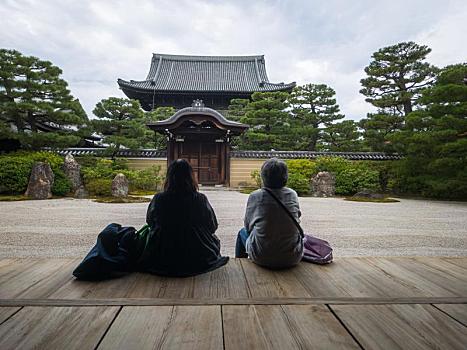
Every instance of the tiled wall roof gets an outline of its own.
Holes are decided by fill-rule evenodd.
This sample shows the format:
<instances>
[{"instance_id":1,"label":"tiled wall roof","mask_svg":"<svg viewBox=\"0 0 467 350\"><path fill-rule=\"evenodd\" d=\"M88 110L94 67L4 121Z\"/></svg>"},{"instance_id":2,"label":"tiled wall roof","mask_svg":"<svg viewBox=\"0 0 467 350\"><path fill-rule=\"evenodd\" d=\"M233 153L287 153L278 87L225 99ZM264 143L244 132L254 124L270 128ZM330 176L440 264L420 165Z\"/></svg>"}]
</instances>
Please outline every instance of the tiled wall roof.
<instances>
[{"instance_id":1,"label":"tiled wall roof","mask_svg":"<svg viewBox=\"0 0 467 350\"><path fill-rule=\"evenodd\" d=\"M250 151L235 151L231 153L231 157L238 158L246 158L267 159L271 158L290 159L314 159L321 156L337 156L351 160L394 160L402 158L399 154L389 154L377 152L328 152L306 151Z\"/></svg>"},{"instance_id":2,"label":"tiled wall roof","mask_svg":"<svg viewBox=\"0 0 467 350\"><path fill-rule=\"evenodd\" d=\"M284 159L314 159L320 156L339 156L346 159L353 160L394 160L401 159L403 156L396 154L388 154L376 152L324 152L302 151L231 151L231 158L268 159L274 157ZM118 152L117 157L138 158L163 158L167 156L166 150L143 149L141 150L122 150ZM71 154L74 156L96 155L102 155L106 149L103 148L70 148L59 150L58 153L62 155Z\"/></svg>"}]
</instances>

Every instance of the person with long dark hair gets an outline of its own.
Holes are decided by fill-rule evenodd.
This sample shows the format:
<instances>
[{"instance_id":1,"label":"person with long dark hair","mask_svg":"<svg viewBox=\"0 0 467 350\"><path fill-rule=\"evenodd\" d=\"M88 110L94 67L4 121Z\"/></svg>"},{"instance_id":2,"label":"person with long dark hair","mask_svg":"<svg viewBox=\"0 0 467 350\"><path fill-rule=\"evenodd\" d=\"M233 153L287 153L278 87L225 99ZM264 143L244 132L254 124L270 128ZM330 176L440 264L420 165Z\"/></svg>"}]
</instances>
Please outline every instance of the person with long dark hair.
<instances>
[{"instance_id":1,"label":"person with long dark hair","mask_svg":"<svg viewBox=\"0 0 467 350\"><path fill-rule=\"evenodd\" d=\"M139 270L161 275L174 276L190 276L213 270L227 263L228 257L220 256L220 242L215 232L218 227L216 216L206 196L198 191L198 186L191 166L186 160L180 159L171 163L168 168L163 192L156 194L153 198L148 208L146 221L150 228L150 233L144 254L139 263Z\"/></svg>"}]
</instances>

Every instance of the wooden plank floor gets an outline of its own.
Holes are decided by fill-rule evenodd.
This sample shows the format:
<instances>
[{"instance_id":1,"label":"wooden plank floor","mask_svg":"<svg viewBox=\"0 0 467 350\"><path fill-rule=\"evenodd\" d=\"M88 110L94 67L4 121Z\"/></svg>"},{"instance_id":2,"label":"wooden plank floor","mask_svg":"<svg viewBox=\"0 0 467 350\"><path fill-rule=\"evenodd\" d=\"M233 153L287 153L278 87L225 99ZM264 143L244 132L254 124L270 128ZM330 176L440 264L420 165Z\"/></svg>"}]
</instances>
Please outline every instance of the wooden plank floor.
<instances>
[{"instance_id":1,"label":"wooden plank floor","mask_svg":"<svg viewBox=\"0 0 467 350\"><path fill-rule=\"evenodd\" d=\"M231 259L227 265L210 273L188 278L170 278L137 273L113 280L97 282L76 281L71 274L79 259L0 259L0 349L259 349L465 349L467 342L467 258L425 258L342 258L327 266L320 266L303 263L292 269L277 271L264 269L245 259Z\"/></svg>"}]
</instances>

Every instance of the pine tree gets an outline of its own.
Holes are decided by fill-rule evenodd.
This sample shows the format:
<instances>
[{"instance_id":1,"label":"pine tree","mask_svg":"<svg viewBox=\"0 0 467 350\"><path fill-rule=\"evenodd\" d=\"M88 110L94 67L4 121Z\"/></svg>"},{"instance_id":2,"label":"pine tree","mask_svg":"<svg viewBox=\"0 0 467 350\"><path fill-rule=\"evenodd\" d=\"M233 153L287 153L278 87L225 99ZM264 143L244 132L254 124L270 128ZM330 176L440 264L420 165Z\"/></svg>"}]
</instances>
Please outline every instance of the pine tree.
<instances>
[{"instance_id":1,"label":"pine tree","mask_svg":"<svg viewBox=\"0 0 467 350\"><path fill-rule=\"evenodd\" d=\"M227 118L234 121L240 121L241 118L245 116L246 112L246 109L250 101L247 99L232 99L230 102L227 113Z\"/></svg>"},{"instance_id":2,"label":"pine tree","mask_svg":"<svg viewBox=\"0 0 467 350\"><path fill-rule=\"evenodd\" d=\"M319 140L320 130L325 124L329 124L336 120L344 118L339 112L339 107L336 101L335 92L332 88L324 84L307 84L302 86L297 87L293 90L289 100L294 118L294 125L296 125L296 136L301 144L295 149L314 151Z\"/></svg>"},{"instance_id":3,"label":"pine tree","mask_svg":"<svg viewBox=\"0 0 467 350\"><path fill-rule=\"evenodd\" d=\"M145 140L144 148L154 148L158 150L162 150L166 149L167 145L167 141L166 136L155 132L147 128L145 132ZM145 124L152 122L164 120L170 117L175 113L175 108L171 107L158 107L153 110L144 114L144 120Z\"/></svg>"},{"instance_id":4,"label":"pine tree","mask_svg":"<svg viewBox=\"0 0 467 350\"><path fill-rule=\"evenodd\" d=\"M393 113L381 111L378 113L369 113L366 118L361 119L358 123L359 127L363 130L362 134L364 139L363 143L364 143L368 150L380 152L394 153L396 150L391 140L392 136L401 130L404 124L404 117L398 113Z\"/></svg>"},{"instance_id":5,"label":"pine tree","mask_svg":"<svg viewBox=\"0 0 467 350\"><path fill-rule=\"evenodd\" d=\"M373 61L364 69L368 77L361 80L362 89L359 92L367 97L366 101L383 111L396 109L399 115L408 115L418 103L421 90L434 82L436 76L437 68L424 61L427 55L431 52L430 48L424 45L419 45L413 42L404 42L386 47L380 49L372 55Z\"/></svg>"},{"instance_id":6,"label":"pine tree","mask_svg":"<svg viewBox=\"0 0 467 350\"><path fill-rule=\"evenodd\" d=\"M290 94L283 92L256 92L252 94L252 101L247 105L245 115L239 119L240 121L249 125L249 129L243 136L241 145L243 149L258 150L283 150L290 149L290 143L294 141L290 137L289 113L285 110L288 106L287 99Z\"/></svg>"},{"instance_id":7,"label":"pine tree","mask_svg":"<svg viewBox=\"0 0 467 350\"><path fill-rule=\"evenodd\" d=\"M328 123L321 133L320 139L321 141L319 147L324 150L338 152L349 152L362 151L362 141L360 140L361 134L358 130L358 124L352 120L343 120L345 121L329 124Z\"/></svg>"},{"instance_id":8,"label":"pine tree","mask_svg":"<svg viewBox=\"0 0 467 350\"><path fill-rule=\"evenodd\" d=\"M361 80L362 88L359 92L366 96L366 101L377 107L377 113L368 113L367 118L360 120L360 126L364 131L365 142L373 151L380 151L393 152L394 148L390 139L392 135L400 131L404 124L406 116L419 106L419 100L422 90L432 85L435 79L438 69L425 61L426 57L431 51L429 47L411 42L404 42L382 48L372 55L373 59L365 69L367 77Z\"/></svg>"},{"instance_id":9,"label":"pine tree","mask_svg":"<svg viewBox=\"0 0 467 350\"><path fill-rule=\"evenodd\" d=\"M402 190L435 197L455 199L467 199L467 62L447 67L442 70L434 86L424 91L420 100L424 107L408 115L405 126L401 132L393 136L394 143L405 156L402 162L402 167L405 186Z\"/></svg>"},{"instance_id":10,"label":"pine tree","mask_svg":"<svg viewBox=\"0 0 467 350\"><path fill-rule=\"evenodd\" d=\"M23 148L37 149L44 147L64 147L78 144L82 136L90 130L83 128L88 122L87 117L79 101L73 97L67 87L67 82L60 77L62 73L61 69L51 63L32 56L26 56L15 50L0 49L0 138L19 140Z\"/></svg>"},{"instance_id":11,"label":"pine tree","mask_svg":"<svg viewBox=\"0 0 467 350\"><path fill-rule=\"evenodd\" d=\"M103 135L103 142L108 145L108 153L115 157L118 151L123 147L131 149L136 149L142 147L145 143L146 129L143 112L140 105L139 101L122 98L110 97L97 103L93 113L98 119L92 121L95 129Z\"/></svg>"}]
</instances>

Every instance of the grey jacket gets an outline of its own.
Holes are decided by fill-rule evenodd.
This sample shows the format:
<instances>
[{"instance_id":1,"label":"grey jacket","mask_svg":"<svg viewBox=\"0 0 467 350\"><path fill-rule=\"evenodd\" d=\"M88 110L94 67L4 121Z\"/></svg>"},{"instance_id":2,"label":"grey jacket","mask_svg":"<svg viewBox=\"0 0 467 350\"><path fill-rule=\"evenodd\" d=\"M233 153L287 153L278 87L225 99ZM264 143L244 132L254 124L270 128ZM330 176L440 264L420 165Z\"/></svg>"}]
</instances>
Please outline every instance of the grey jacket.
<instances>
[{"instance_id":1,"label":"grey jacket","mask_svg":"<svg viewBox=\"0 0 467 350\"><path fill-rule=\"evenodd\" d=\"M296 265L301 259L303 255L303 242L297 228L291 219L270 194L263 190L259 189L251 193L248 199L244 223L245 227L250 234L246 243L246 249L249 256L255 263L268 267L275 268L281 268ZM301 214L299 207L298 197L295 191L286 187L279 189L271 189L290 211L298 221Z\"/></svg>"}]
</instances>

